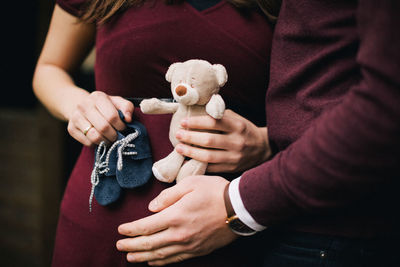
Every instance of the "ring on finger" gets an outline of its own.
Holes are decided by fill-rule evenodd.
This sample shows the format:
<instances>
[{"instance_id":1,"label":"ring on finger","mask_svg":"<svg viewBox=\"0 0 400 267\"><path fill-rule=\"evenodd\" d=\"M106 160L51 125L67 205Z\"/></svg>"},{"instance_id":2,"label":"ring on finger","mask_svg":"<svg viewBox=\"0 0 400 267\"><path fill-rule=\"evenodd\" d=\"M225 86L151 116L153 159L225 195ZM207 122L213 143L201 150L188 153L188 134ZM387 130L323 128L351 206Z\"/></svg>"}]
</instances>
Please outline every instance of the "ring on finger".
<instances>
[{"instance_id":1,"label":"ring on finger","mask_svg":"<svg viewBox=\"0 0 400 267\"><path fill-rule=\"evenodd\" d=\"M88 127L83 130L83 134L86 136L88 132L92 127L93 129L93 125L89 125Z\"/></svg>"}]
</instances>

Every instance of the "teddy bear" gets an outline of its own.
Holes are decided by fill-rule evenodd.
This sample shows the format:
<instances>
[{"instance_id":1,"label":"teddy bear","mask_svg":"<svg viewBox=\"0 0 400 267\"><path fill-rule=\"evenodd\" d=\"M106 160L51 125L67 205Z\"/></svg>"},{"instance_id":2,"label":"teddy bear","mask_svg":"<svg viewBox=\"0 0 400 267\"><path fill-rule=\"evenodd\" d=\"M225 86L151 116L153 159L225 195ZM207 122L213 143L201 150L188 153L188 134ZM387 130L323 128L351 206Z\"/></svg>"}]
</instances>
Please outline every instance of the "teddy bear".
<instances>
[{"instance_id":1,"label":"teddy bear","mask_svg":"<svg viewBox=\"0 0 400 267\"><path fill-rule=\"evenodd\" d=\"M225 109L225 104L223 98L218 94L221 87L223 87L227 81L228 77L227 72L224 66L220 64L212 64L206 60L196 59L192 59L183 62L179 62L171 64L168 69L165 76L166 80L170 83L174 102L166 102L156 98L146 99L141 102L140 107L142 112L146 114L164 114L173 113L170 125L169 137L174 149L169 155L153 164L152 171L155 177L160 181L170 183L174 181L178 182L185 177L192 175L201 175L205 173L207 167L207 163L192 159L187 159L176 151L175 147L179 142L175 136L176 132L181 128L180 124L181 120L187 117L207 114L216 119L222 119Z\"/></svg>"}]
</instances>

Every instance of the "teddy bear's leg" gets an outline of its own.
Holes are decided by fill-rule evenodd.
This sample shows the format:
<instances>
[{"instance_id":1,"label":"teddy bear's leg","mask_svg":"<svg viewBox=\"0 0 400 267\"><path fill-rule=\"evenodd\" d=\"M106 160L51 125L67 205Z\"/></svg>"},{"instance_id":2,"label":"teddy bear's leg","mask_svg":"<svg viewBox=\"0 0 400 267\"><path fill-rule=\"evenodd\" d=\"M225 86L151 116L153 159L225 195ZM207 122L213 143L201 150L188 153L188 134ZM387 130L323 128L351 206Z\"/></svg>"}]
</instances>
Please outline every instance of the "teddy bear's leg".
<instances>
[{"instance_id":1,"label":"teddy bear's leg","mask_svg":"<svg viewBox=\"0 0 400 267\"><path fill-rule=\"evenodd\" d=\"M179 172L176 179L177 183L181 181L183 179L188 176L195 175L203 175L205 172L208 164L205 162L198 161L194 159L190 159L190 160L184 163Z\"/></svg>"},{"instance_id":2,"label":"teddy bear's leg","mask_svg":"<svg viewBox=\"0 0 400 267\"><path fill-rule=\"evenodd\" d=\"M154 176L159 180L163 182L167 182L169 183L174 181L182 165L184 160L184 156L183 156L174 150L168 155L168 156L154 163L152 169Z\"/></svg>"}]
</instances>

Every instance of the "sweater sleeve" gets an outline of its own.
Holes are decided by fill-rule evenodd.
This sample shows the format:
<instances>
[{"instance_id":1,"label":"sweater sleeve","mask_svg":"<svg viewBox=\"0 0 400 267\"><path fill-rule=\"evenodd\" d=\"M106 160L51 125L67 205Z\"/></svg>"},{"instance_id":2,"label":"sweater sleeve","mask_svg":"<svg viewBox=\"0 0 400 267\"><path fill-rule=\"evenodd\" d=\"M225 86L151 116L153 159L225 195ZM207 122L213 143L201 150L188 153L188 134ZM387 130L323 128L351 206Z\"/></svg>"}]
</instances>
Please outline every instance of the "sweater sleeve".
<instances>
[{"instance_id":1,"label":"sweater sleeve","mask_svg":"<svg viewBox=\"0 0 400 267\"><path fill-rule=\"evenodd\" d=\"M332 208L341 207L362 198L384 186L390 185L400 172L400 52L400 35L398 31L400 24L400 17L397 13L400 8L400 1L394 0L361 0L358 5L357 16L357 24L360 42L357 58L362 77L360 83L350 88L340 104L322 114L304 133L301 137L284 150L277 154L272 160L244 173L239 184L240 195L246 209L259 224L267 226L273 225L304 213L313 213Z\"/></svg>"}]
</instances>

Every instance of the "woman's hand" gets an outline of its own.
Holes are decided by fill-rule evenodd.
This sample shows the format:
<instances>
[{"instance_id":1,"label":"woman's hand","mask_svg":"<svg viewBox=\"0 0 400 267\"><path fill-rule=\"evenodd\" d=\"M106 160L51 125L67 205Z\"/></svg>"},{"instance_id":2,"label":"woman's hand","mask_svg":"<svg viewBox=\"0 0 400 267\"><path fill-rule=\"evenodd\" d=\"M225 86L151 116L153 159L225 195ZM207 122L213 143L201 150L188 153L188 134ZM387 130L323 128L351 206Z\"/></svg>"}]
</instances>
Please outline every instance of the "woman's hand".
<instances>
[{"instance_id":1,"label":"woman's hand","mask_svg":"<svg viewBox=\"0 0 400 267\"><path fill-rule=\"evenodd\" d=\"M185 156L209 163L207 170L209 172L229 172L244 171L262 163L270 158L271 152L268 139L268 132L266 127L258 127L240 115L230 110L226 110L222 119L216 120L209 116L199 116L186 118L180 123L184 129L178 131L176 137L181 143L176 146L177 152Z\"/></svg>"},{"instance_id":2,"label":"woman's hand","mask_svg":"<svg viewBox=\"0 0 400 267\"><path fill-rule=\"evenodd\" d=\"M132 115L134 108L133 104L129 101L121 97L115 96L110 96L100 91L96 91L86 96L79 102L69 118L68 129L69 134L75 139L84 145L89 146L94 144L98 144L102 141L109 143L115 141L117 137L116 131L121 131L125 129L125 125L118 115L118 110L121 110L125 117L125 122L130 122L132 119Z\"/></svg>"}]
</instances>

